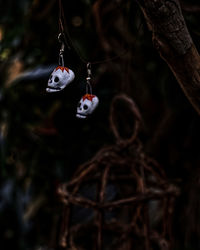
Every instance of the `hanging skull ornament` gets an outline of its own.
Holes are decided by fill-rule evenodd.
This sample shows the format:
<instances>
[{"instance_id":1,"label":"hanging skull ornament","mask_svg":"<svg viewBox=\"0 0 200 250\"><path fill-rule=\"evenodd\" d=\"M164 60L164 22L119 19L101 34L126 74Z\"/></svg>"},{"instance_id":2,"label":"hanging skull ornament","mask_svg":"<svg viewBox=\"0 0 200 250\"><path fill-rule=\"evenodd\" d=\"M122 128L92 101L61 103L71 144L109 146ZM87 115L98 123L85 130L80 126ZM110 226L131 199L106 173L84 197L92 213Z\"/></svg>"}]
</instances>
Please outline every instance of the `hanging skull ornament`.
<instances>
[{"instance_id":1,"label":"hanging skull ornament","mask_svg":"<svg viewBox=\"0 0 200 250\"><path fill-rule=\"evenodd\" d=\"M46 89L47 92L57 92L63 90L69 83L73 81L75 76L73 71L67 68L68 67L61 66L59 66L55 68L50 77L48 81L48 85Z\"/></svg>"},{"instance_id":2,"label":"hanging skull ornament","mask_svg":"<svg viewBox=\"0 0 200 250\"><path fill-rule=\"evenodd\" d=\"M47 92L57 92L62 90L71 82L72 82L75 77L74 72L68 68L64 66L64 59L65 43L64 38L65 36L63 32L58 34L58 39L61 44L61 46L59 54L59 66L55 68L50 77L48 81L48 85L46 89Z\"/></svg>"},{"instance_id":3,"label":"hanging skull ornament","mask_svg":"<svg viewBox=\"0 0 200 250\"><path fill-rule=\"evenodd\" d=\"M98 97L95 95L89 94L85 94L81 99L79 103L77 108L77 112L76 117L79 118L83 119L87 118L88 115L92 114L94 110L95 110L98 105L99 101Z\"/></svg>"}]
</instances>

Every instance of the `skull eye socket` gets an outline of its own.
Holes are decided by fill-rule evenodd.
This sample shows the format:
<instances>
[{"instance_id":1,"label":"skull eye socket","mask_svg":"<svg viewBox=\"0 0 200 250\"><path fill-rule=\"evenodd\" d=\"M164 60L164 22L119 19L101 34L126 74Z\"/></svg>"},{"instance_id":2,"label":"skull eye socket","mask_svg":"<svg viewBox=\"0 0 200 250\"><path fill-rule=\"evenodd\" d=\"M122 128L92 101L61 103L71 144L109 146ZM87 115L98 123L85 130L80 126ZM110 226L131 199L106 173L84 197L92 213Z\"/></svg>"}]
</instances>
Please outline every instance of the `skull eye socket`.
<instances>
[{"instance_id":1,"label":"skull eye socket","mask_svg":"<svg viewBox=\"0 0 200 250\"><path fill-rule=\"evenodd\" d=\"M81 105L80 101L78 104L78 107L82 106Z\"/></svg>"},{"instance_id":2,"label":"skull eye socket","mask_svg":"<svg viewBox=\"0 0 200 250\"><path fill-rule=\"evenodd\" d=\"M54 80L56 82L60 81L58 80L60 79L56 76Z\"/></svg>"},{"instance_id":3,"label":"skull eye socket","mask_svg":"<svg viewBox=\"0 0 200 250\"><path fill-rule=\"evenodd\" d=\"M87 104L86 106L85 104L83 107L84 110L87 110L88 108Z\"/></svg>"}]
</instances>

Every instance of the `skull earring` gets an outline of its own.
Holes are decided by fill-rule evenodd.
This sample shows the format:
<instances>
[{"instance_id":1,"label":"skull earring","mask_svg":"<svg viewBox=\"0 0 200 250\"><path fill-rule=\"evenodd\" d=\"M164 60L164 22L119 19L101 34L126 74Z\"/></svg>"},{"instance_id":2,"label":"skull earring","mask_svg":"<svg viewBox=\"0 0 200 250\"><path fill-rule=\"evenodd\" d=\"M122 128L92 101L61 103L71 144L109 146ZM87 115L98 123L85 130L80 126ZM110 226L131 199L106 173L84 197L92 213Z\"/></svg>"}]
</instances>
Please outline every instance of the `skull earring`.
<instances>
[{"instance_id":1,"label":"skull earring","mask_svg":"<svg viewBox=\"0 0 200 250\"><path fill-rule=\"evenodd\" d=\"M74 72L70 69L64 66L64 57L63 57L65 46L63 41L61 41L61 32L58 37L58 39L61 43L61 47L59 55L59 66L55 68L50 77L48 81L48 85L46 89L46 91L50 93L55 92L57 92L63 90L69 83L73 81L75 77Z\"/></svg>"},{"instance_id":2,"label":"skull earring","mask_svg":"<svg viewBox=\"0 0 200 250\"><path fill-rule=\"evenodd\" d=\"M92 94L92 89L90 81L91 81L91 65L89 62L87 65L87 72L88 74L86 80L86 93L81 99L77 107L77 112L76 117L79 118L84 119L88 117L89 115L93 113L93 112L96 108L98 106L99 100L97 96Z\"/></svg>"}]
</instances>

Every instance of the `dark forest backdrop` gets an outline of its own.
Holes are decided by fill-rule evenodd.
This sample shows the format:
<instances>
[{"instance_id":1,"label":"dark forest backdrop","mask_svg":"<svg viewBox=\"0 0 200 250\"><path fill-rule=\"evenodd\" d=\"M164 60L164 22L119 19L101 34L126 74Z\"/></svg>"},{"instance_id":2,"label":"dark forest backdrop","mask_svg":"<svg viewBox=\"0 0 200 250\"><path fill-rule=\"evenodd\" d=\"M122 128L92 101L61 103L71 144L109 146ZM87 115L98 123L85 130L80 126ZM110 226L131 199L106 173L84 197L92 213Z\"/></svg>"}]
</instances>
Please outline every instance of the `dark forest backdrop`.
<instances>
[{"instance_id":1,"label":"dark forest backdrop","mask_svg":"<svg viewBox=\"0 0 200 250\"><path fill-rule=\"evenodd\" d=\"M0 249L57 249L56 238L61 212L56 190L59 184L70 180L78 166L91 159L103 146L116 144L109 121L112 98L121 92L132 98L139 108L142 118L142 126L139 137L144 146L144 151L158 162L166 173L168 180L174 183L180 190L180 195L176 199L173 220L173 234L174 242L173 249L182 249L193 250L200 249L200 156L199 151L200 131L200 117L186 97L166 63L161 58L152 44L152 38L142 11L136 1L124 0L101 1L95 0L77 0L71 1L63 0L67 28L74 48L65 51L65 64L75 72L76 78L64 91L49 95L45 90L50 73L58 63L59 43L57 39L58 33L58 1L27 0L11 1L0 1L0 149ZM105 61L92 65L93 89L100 101L99 106L90 118L83 121L76 118L76 106L85 90L86 65L79 56L90 62ZM200 38L199 21L200 6L198 0L180 2L187 26L194 43L199 51ZM130 136L132 123L126 106L121 111L119 106L119 129L125 139ZM141 249L136 244L133 249ZM90 187L87 192L92 192Z\"/></svg>"}]
</instances>

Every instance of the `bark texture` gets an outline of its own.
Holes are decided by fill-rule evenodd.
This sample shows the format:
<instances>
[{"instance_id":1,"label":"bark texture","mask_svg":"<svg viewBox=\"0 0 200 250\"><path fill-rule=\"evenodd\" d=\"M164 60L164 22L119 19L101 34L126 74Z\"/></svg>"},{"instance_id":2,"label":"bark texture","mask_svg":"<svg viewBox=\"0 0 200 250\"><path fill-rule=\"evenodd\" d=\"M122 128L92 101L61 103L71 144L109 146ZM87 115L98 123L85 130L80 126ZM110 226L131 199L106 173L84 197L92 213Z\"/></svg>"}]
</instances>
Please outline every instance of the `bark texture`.
<instances>
[{"instance_id":1,"label":"bark texture","mask_svg":"<svg viewBox=\"0 0 200 250\"><path fill-rule=\"evenodd\" d=\"M152 32L152 37L153 43L155 47L158 51L160 55L166 62L170 68L184 92L187 97L194 107L200 115L200 57L188 31L181 9L180 4L178 0L137 0L143 12L149 28Z\"/></svg>"}]
</instances>

